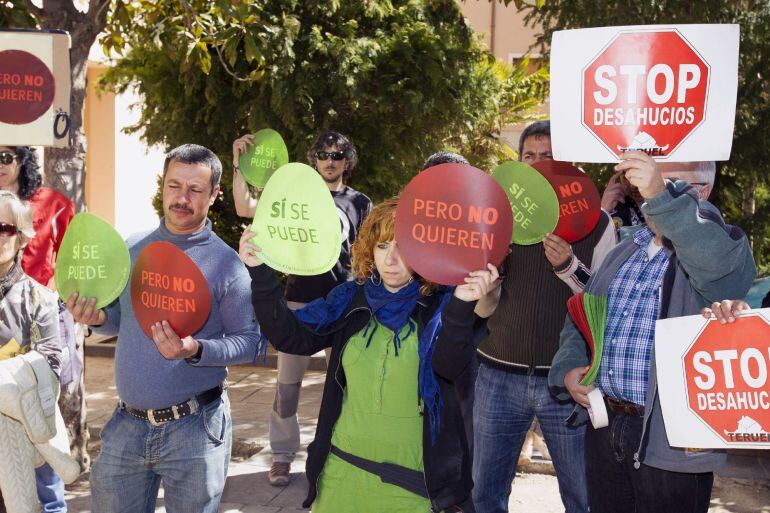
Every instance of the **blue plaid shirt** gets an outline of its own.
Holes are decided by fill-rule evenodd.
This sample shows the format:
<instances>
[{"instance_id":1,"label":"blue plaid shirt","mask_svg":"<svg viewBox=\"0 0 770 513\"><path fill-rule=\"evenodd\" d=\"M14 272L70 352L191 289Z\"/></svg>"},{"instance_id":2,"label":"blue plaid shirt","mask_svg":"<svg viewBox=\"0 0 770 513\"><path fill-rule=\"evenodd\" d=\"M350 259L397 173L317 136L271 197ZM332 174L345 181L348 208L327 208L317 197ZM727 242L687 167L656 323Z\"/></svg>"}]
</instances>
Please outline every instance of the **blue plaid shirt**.
<instances>
[{"instance_id":1,"label":"blue plaid shirt","mask_svg":"<svg viewBox=\"0 0 770 513\"><path fill-rule=\"evenodd\" d=\"M634 243L638 245L636 252L623 264L609 287L607 302L607 320L602 358L596 385L608 396L632 402L641 405L645 405L649 370L650 353L654 339L655 322L658 318L660 298L659 292L669 259L662 249L649 260L646 249L654 236L651 230L645 227L634 234Z\"/></svg>"}]
</instances>

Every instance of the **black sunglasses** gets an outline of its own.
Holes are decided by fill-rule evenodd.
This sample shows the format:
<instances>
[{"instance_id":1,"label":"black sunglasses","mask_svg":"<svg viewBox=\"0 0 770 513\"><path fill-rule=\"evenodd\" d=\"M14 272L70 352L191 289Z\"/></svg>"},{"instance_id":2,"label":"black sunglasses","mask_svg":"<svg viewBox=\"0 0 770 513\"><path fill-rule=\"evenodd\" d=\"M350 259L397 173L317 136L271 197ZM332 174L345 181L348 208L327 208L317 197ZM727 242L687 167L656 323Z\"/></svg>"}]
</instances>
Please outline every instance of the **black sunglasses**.
<instances>
[{"instance_id":1,"label":"black sunglasses","mask_svg":"<svg viewBox=\"0 0 770 513\"><path fill-rule=\"evenodd\" d=\"M345 152L341 151L332 152L318 151L316 153L316 158L321 161L327 160L329 157L333 160L338 161L342 160L346 158Z\"/></svg>"},{"instance_id":2,"label":"black sunglasses","mask_svg":"<svg viewBox=\"0 0 770 513\"><path fill-rule=\"evenodd\" d=\"M0 235L15 236L18 232L18 230L16 226L12 224L8 224L0 222Z\"/></svg>"},{"instance_id":3,"label":"black sunglasses","mask_svg":"<svg viewBox=\"0 0 770 513\"><path fill-rule=\"evenodd\" d=\"M7 165L9 165L15 160L16 156L13 152L2 151L4 152L0 152L0 164Z\"/></svg>"}]
</instances>

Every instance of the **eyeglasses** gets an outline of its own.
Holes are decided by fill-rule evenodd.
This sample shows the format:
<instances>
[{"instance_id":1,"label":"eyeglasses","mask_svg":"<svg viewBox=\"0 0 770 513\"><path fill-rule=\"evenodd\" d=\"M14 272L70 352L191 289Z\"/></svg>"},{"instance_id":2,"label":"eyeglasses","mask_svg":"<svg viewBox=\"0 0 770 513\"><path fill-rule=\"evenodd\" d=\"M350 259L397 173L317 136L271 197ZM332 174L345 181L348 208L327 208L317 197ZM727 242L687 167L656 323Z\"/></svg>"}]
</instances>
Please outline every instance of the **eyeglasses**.
<instances>
[{"instance_id":1,"label":"eyeglasses","mask_svg":"<svg viewBox=\"0 0 770 513\"><path fill-rule=\"evenodd\" d=\"M316 154L316 158L321 161L324 161L330 158L333 160L338 161L342 160L346 158L345 152L341 151L332 152L318 151Z\"/></svg>"},{"instance_id":2,"label":"eyeglasses","mask_svg":"<svg viewBox=\"0 0 770 513\"><path fill-rule=\"evenodd\" d=\"M3 151L4 152L0 152L0 164L5 165L9 165L16 159L16 155L15 154L11 152Z\"/></svg>"},{"instance_id":3,"label":"eyeglasses","mask_svg":"<svg viewBox=\"0 0 770 513\"><path fill-rule=\"evenodd\" d=\"M13 236L17 234L18 230L16 226L12 224L8 224L0 222L0 235Z\"/></svg>"}]
</instances>

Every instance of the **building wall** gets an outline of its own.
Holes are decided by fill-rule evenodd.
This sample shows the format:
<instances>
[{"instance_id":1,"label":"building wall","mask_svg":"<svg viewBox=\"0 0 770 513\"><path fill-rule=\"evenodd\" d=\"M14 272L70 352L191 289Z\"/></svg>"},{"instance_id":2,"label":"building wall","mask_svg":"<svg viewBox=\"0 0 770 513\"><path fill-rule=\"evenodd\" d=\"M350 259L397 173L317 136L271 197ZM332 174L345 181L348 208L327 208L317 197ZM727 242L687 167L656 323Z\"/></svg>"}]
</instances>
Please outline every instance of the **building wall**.
<instances>
[{"instance_id":1,"label":"building wall","mask_svg":"<svg viewBox=\"0 0 770 513\"><path fill-rule=\"evenodd\" d=\"M138 134L125 134L122 129L137 123L140 112L131 109L131 105L141 100L132 90L119 95L96 90L99 76L107 68L102 64L90 61L88 72L88 87L84 116L88 144L86 160L86 203L89 211L109 221L124 238L133 233L148 230L156 227L159 219L152 206L151 201L156 189L157 176L162 172L164 153L161 149L149 147L141 140Z\"/></svg>"},{"instance_id":2,"label":"building wall","mask_svg":"<svg viewBox=\"0 0 770 513\"><path fill-rule=\"evenodd\" d=\"M509 63L514 59L518 59L529 53L532 45L539 30L531 27L526 27L524 23L524 14L518 12L512 1L507 7L498 0L459 0L461 10L475 31L483 35L486 45L498 59ZM533 48L533 57L539 56Z\"/></svg>"},{"instance_id":3,"label":"building wall","mask_svg":"<svg viewBox=\"0 0 770 513\"><path fill-rule=\"evenodd\" d=\"M98 215L113 225L115 224L115 152L116 148L115 133L116 128L115 115L115 95L111 93L100 93L95 89L99 76L107 68L103 65L94 63L89 65L87 72L87 82L88 86L84 111L84 128L87 138L85 191L87 208L92 213Z\"/></svg>"},{"instance_id":4,"label":"building wall","mask_svg":"<svg viewBox=\"0 0 770 513\"><path fill-rule=\"evenodd\" d=\"M507 7L498 0L459 0L459 5L464 15L476 32L482 34L484 42L493 54L500 60L510 63L527 55L531 58L538 59L540 55L535 48L531 48L540 29L525 26L523 13L519 12L512 1ZM502 128L501 137L511 148L518 149L518 139L525 126L524 124L516 124ZM547 102L536 112L544 115L548 114L549 106Z\"/></svg>"}]
</instances>

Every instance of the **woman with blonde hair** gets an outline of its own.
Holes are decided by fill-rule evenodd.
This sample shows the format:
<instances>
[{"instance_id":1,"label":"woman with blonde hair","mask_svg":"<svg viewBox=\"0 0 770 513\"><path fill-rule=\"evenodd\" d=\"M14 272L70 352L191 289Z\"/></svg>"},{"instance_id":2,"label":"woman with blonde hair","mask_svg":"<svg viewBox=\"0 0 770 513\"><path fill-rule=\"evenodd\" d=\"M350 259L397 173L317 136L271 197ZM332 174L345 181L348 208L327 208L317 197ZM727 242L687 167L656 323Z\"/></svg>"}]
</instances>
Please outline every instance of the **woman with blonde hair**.
<instances>
[{"instance_id":1,"label":"woman with blonde hair","mask_svg":"<svg viewBox=\"0 0 770 513\"><path fill-rule=\"evenodd\" d=\"M311 487L303 507L313 506L314 513L383 512L472 511L470 461L461 413L452 382L469 365L474 349L472 344L475 302L486 294L498 275L494 266L470 273L463 284L453 289L436 285L415 274L400 252L395 237L395 212L397 204L395 197L376 206L365 220L352 250L353 280L338 286L328 295L295 312L288 310L277 275L259 260L260 250L249 241L256 233L246 230L241 240L240 255L252 275L252 303L263 333L278 350L290 353L311 355L327 347L332 349L315 438L309 447L306 474Z\"/></svg>"},{"instance_id":2,"label":"woman with blonde hair","mask_svg":"<svg viewBox=\"0 0 770 513\"><path fill-rule=\"evenodd\" d=\"M58 376L60 368L61 347L59 333L58 303L54 293L28 276L22 269L21 260L22 251L35 234L29 209L11 192L0 190L0 360L13 358L32 351L40 353L45 359L53 372ZM7 466L4 472L18 472L13 467L18 461L2 463ZM3 511L3 500L0 496L0 511ZM19 503L20 497L8 497ZM34 493L31 499L37 502Z\"/></svg>"}]
</instances>

